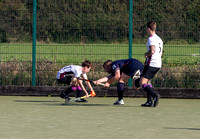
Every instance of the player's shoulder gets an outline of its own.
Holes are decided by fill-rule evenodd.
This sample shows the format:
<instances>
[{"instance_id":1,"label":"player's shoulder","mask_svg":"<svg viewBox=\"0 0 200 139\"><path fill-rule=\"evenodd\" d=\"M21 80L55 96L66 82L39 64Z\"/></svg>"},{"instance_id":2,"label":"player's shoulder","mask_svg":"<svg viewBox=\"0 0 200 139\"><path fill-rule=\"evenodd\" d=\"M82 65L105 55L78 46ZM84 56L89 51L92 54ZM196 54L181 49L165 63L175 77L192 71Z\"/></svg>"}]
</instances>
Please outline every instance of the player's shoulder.
<instances>
[{"instance_id":1,"label":"player's shoulder","mask_svg":"<svg viewBox=\"0 0 200 139\"><path fill-rule=\"evenodd\" d=\"M111 64L112 69L118 68L117 67L117 62L119 61L116 61Z\"/></svg>"},{"instance_id":2,"label":"player's shoulder","mask_svg":"<svg viewBox=\"0 0 200 139\"><path fill-rule=\"evenodd\" d=\"M159 42L162 42L162 39L156 34L153 35L148 38L149 43L150 42L157 42L159 39Z\"/></svg>"},{"instance_id":3,"label":"player's shoulder","mask_svg":"<svg viewBox=\"0 0 200 139\"><path fill-rule=\"evenodd\" d=\"M120 60L116 60L118 61L114 61L111 65L111 67L114 71L115 70L119 67Z\"/></svg>"},{"instance_id":4,"label":"player's shoulder","mask_svg":"<svg viewBox=\"0 0 200 139\"><path fill-rule=\"evenodd\" d=\"M113 61L111 65L111 66L114 65L115 65L121 61L119 60L115 60L117 61Z\"/></svg>"},{"instance_id":5,"label":"player's shoulder","mask_svg":"<svg viewBox=\"0 0 200 139\"><path fill-rule=\"evenodd\" d=\"M155 33L155 38L160 39L158 40L162 41L161 37L156 34Z\"/></svg>"},{"instance_id":6,"label":"player's shoulder","mask_svg":"<svg viewBox=\"0 0 200 139\"><path fill-rule=\"evenodd\" d=\"M73 70L77 70L77 71L81 70L81 66L77 65L71 65L71 66Z\"/></svg>"},{"instance_id":7,"label":"player's shoulder","mask_svg":"<svg viewBox=\"0 0 200 139\"><path fill-rule=\"evenodd\" d=\"M159 37L158 36L157 34L152 34L154 35L149 36L148 40L149 38L149 40L153 40Z\"/></svg>"},{"instance_id":8,"label":"player's shoulder","mask_svg":"<svg viewBox=\"0 0 200 139\"><path fill-rule=\"evenodd\" d=\"M149 35L148 42L151 42L155 40L155 36L154 35L151 35L150 37Z\"/></svg>"},{"instance_id":9,"label":"player's shoulder","mask_svg":"<svg viewBox=\"0 0 200 139\"><path fill-rule=\"evenodd\" d=\"M83 68L79 65L74 65L74 68L79 69Z\"/></svg>"}]
</instances>

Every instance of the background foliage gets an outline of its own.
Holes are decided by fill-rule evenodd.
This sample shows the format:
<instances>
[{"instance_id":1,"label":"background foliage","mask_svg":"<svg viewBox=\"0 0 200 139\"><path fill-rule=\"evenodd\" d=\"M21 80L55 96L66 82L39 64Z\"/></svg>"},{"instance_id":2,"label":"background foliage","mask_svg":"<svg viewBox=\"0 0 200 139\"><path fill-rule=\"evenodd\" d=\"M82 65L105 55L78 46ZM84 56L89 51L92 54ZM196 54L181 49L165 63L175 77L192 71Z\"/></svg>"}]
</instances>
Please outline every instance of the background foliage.
<instances>
[{"instance_id":1,"label":"background foliage","mask_svg":"<svg viewBox=\"0 0 200 139\"><path fill-rule=\"evenodd\" d=\"M38 0L37 7L37 40L41 41L62 43L85 42L99 42L103 41L112 42L118 42L128 39L128 36L129 0L55 0ZM159 33L163 38L166 43L176 39L182 39L189 43L197 43L200 39L199 35L200 19L200 4L198 0L163 0L159 1L149 0L133 0L133 19L134 23L133 38L144 38L146 33L144 29L145 27L146 21L155 20L158 24L158 29ZM3 0L0 2L1 16L1 24L0 28L1 32L1 42L8 42L31 41L32 13L32 0Z\"/></svg>"},{"instance_id":2,"label":"background foliage","mask_svg":"<svg viewBox=\"0 0 200 139\"><path fill-rule=\"evenodd\" d=\"M129 0L37 0L37 23L36 72L36 85L56 85L56 75L59 69L68 64L79 64L86 59L92 61L95 68L89 74L89 79L96 79L106 75L102 68L102 64L105 60L110 59L115 60L129 58ZM164 42L164 46L163 65L162 69L156 76L152 82L155 87L192 88L200 88L200 0L133 0L133 36L132 57L144 62L144 54L146 51L146 42L148 37L146 33L146 22L152 20L157 22L157 34L161 37ZM0 85L31 85L32 59L32 30L33 0L0 0L0 54Z\"/></svg>"}]
</instances>

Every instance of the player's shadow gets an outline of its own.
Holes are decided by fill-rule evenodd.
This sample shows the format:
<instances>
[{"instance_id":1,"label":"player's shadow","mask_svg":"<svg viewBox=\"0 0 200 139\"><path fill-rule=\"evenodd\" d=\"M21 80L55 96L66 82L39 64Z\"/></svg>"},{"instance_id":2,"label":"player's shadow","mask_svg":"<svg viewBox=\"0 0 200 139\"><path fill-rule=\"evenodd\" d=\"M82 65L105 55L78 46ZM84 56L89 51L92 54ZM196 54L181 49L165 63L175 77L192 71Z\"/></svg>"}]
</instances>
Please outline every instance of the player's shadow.
<instances>
[{"instance_id":1,"label":"player's shadow","mask_svg":"<svg viewBox=\"0 0 200 139\"><path fill-rule=\"evenodd\" d=\"M37 102L35 103L40 102L61 102L59 101L43 101L31 100L12 100L15 102Z\"/></svg>"},{"instance_id":2,"label":"player's shadow","mask_svg":"<svg viewBox=\"0 0 200 139\"><path fill-rule=\"evenodd\" d=\"M35 102L34 106L35 105L44 105L59 106L109 106L109 104L90 104L76 103L61 103L57 104L53 102L62 102L60 101L44 101L30 100L12 100L15 102L27 102L34 103Z\"/></svg>"},{"instance_id":3,"label":"player's shadow","mask_svg":"<svg viewBox=\"0 0 200 139\"><path fill-rule=\"evenodd\" d=\"M166 129L174 129L187 130L200 130L200 128L179 128L167 127L163 127Z\"/></svg>"},{"instance_id":4,"label":"player's shadow","mask_svg":"<svg viewBox=\"0 0 200 139\"><path fill-rule=\"evenodd\" d=\"M116 108L120 107L118 108L123 107L140 107L140 106L120 105L104 104L97 104L81 103L53 103L56 102L62 102L60 101L45 101L39 100L41 101L37 100L12 100L15 102L20 102L24 103L22 102L38 103L39 104L33 104L36 105L43 105L58 106L87 106L85 107L90 106L111 106Z\"/></svg>"},{"instance_id":5,"label":"player's shadow","mask_svg":"<svg viewBox=\"0 0 200 139\"><path fill-rule=\"evenodd\" d=\"M62 106L85 106L83 107L92 106L109 106L115 108L130 107L139 107L137 106L124 105L120 105L106 104L96 104L82 103L62 103L60 104L44 104L47 105Z\"/></svg>"},{"instance_id":6,"label":"player's shadow","mask_svg":"<svg viewBox=\"0 0 200 139\"><path fill-rule=\"evenodd\" d=\"M87 106L85 107L90 106L111 106L108 104L86 104L80 103L82 104L78 103L62 103L60 104L46 104L44 105L58 106Z\"/></svg>"}]
</instances>

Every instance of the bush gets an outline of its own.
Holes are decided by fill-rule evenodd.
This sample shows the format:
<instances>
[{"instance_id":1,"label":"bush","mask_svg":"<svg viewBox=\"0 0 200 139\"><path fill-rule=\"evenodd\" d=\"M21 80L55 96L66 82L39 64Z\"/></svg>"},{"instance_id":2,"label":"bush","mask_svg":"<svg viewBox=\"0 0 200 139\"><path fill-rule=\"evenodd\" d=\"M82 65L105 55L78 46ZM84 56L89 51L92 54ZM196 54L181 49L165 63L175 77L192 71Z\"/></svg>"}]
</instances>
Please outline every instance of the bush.
<instances>
[{"instance_id":1,"label":"bush","mask_svg":"<svg viewBox=\"0 0 200 139\"><path fill-rule=\"evenodd\" d=\"M152 83L154 87L180 88L200 88L200 70L197 65L182 65L170 66L166 64L165 64L156 76L153 78ZM31 72L32 68L30 63L13 60L14 61L6 62L1 62L1 73L0 84L3 85L23 85L30 86L31 84L32 77ZM49 61L45 60L41 61L43 62L38 62L36 66L36 85L38 86L42 86L46 85L53 86L57 85L56 76L57 73L59 69L63 67L63 65ZM91 70L91 72L87 74L89 79L95 80L102 77L107 76L107 73L103 72L102 65L98 63L97 63L92 64L94 65L95 69ZM112 84L115 85L117 84Z\"/></svg>"}]
</instances>

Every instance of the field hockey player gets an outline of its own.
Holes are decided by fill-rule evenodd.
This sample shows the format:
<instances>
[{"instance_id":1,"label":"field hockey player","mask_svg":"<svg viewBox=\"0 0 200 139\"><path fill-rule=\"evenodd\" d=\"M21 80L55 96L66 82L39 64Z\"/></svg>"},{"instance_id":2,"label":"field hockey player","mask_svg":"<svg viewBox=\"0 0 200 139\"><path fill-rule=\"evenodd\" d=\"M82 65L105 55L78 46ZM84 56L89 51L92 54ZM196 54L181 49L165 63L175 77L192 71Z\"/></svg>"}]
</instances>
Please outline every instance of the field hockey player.
<instances>
[{"instance_id":1,"label":"field hockey player","mask_svg":"<svg viewBox=\"0 0 200 139\"><path fill-rule=\"evenodd\" d=\"M88 80L86 73L88 73L90 70L92 66L90 61L84 61L81 66L77 65L70 65L66 66L59 70L59 72L57 74L57 79L58 83L62 83L64 84L71 85L68 89L61 93L60 96L61 98L65 99L65 102L69 102L70 101L69 94L74 91L78 92L77 93L77 96L75 97L80 98L81 96L82 89L85 93L86 98L89 97L89 94L85 88L83 84L83 80L78 79L80 78L80 77L86 80ZM91 82L86 82L86 84L89 88L91 92L95 92L94 91L90 83ZM87 100L83 99L77 99L76 102L87 102Z\"/></svg>"},{"instance_id":2,"label":"field hockey player","mask_svg":"<svg viewBox=\"0 0 200 139\"><path fill-rule=\"evenodd\" d=\"M144 68L143 72L141 76L140 83L141 88L147 93L147 102L143 104L141 104L141 106L146 107L150 107L154 106L155 107L158 105L159 101L160 95L155 93L152 87L152 85L149 85L149 81L153 78L160 69L162 65L162 59L161 59L163 51L163 42L161 38L156 34L156 23L151 21L147 23L147 33L149 36L148 40L146 44L147 51L145 54L146 62L145 60ZM153 101L152 99L153 97Z\"/></svg>"},{"instance_id":3,"label":"field hockey player","mask_svg":"<svg viewBox=\"0 0 200 139\"><path fill-rule=\"evenodd\" d=\"M123 97L124 90L125 84L125 82L127 82L129 78L133 78L138 71L139 69L140 73L141 73L143 69L143 64L139 61L135 59L131 58L132 59L128 59L118 60L113 62L112 60L108 60L104 62L103 67L106 72L110 74L109 76L105 77L102 78L96 81L95 81L97 85L102 82L106 82L104 86L105 87L109 87L111 83L116 82L114 81L118 80L117 89L118 96L118 100L113 104L116 105L122 105L124 104Z\"/></svg>"}]
</instances>

